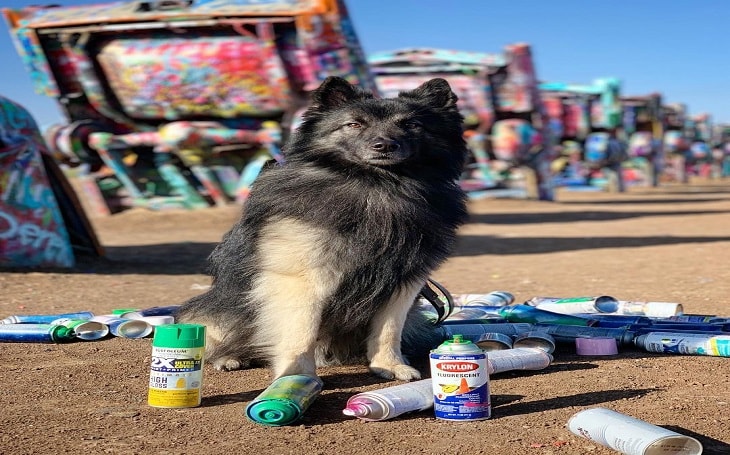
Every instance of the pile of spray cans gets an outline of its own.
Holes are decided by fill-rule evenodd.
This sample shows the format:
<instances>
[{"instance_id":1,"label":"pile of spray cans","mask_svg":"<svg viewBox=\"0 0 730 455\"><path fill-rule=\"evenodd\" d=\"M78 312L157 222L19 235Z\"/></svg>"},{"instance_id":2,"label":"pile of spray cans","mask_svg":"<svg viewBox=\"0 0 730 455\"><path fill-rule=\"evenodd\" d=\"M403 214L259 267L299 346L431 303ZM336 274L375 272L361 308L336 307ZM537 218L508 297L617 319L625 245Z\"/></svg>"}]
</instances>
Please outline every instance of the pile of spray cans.
<instances>
[{"instance_id":1,"label":"pile of spray cans","mask_svg":"<svg viewBox=\"0 0 730 455\"><path fill-rule=\"evenodd\" d=\"M453 296L454 310L446 319L435 324L434 329L444 342L430 352L431 378L355 394L348 399L342 414L366 421L388 420L404 414L432 409L435 418L454 421L486 420L492 416L489 376L509 371L545 369L552 363L556 345L573 344L578 355L615 355L620 348L639 348L650 352L730 357L730 318L713 315L686 315L680 303L623 301L610 296L562 298L536 297L518 305L510 292L496 291L488 294L458 294ZM101 339L108 335L131 338L142 338L154 334L148 398L148 405L164 408L194 407L200 405L205 342L205 327L194 324L175 324L173 316L178 305L143 309L119 309L106 316L83 312L48 315L16 315L0 320L0 342L60 342ZM567 425L570 431L628 454L643 453L650 448L682 447L683 453L700 454L703 448L696 440L604 408L594 408L577 413ZM269 426L289 425L298 421L322 391L323 383L317 376L293 375L278 378L246 406L246 416L254 422ZM418 302L424 312L431 312L430 302Z\"/></svg>"},{"instance_id":2,"label":"pile of spray cans","mask_svg":"<svg viewBox=\"0 0 730 455\"><path fill-rule=\"evenodd\" d=\"M161 306L144 309L121 309L113 310L111 314L96 315L90 311L56 314L22 315L13 315L0 320L0 342L27 342L58 343L76 341L90 341L102 339L109 335L124 338L142 338L151 336L156 326L174 323L174 313L180 306Z\"/></svg>"}]
</instances>

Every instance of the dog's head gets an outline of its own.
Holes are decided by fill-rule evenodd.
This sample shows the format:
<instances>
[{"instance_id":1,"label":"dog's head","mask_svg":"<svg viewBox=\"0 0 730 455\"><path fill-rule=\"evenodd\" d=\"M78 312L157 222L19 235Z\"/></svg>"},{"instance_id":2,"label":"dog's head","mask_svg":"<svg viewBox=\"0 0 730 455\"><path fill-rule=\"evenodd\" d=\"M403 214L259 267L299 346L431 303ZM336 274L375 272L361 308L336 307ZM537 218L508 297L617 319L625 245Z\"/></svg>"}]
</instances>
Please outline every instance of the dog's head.
<instances>
[{"instance_id":1,"label":"dog's head","mask_svg":"<svg viewBox=\"0 0 730 455\"><path fill-rule=\"evenodd\" d=\"M287 160L313 161L322 164L355 167L366 170L394 172L399 175L418 174L424 177L456 179L460 176L467 149L462 136L462 118L456 106L457 98L446 81L437 77L410 91L401 92L397 98L379 99L337 77L329 77L312 93L310 106L304 115L304 121L294 135L286 151Z\"/></svg>"}]
</instances>

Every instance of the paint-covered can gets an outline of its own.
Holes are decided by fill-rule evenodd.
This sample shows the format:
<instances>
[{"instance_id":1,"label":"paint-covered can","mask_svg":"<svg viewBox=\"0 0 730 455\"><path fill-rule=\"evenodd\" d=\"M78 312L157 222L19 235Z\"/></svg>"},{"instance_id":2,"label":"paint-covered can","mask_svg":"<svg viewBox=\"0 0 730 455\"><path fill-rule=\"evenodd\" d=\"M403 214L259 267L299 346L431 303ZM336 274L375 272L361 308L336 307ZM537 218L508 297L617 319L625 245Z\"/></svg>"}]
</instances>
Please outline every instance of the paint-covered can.
<instances>
[{"instance_id":1,"label":"paint-covered can","mask_svg":"<svg viewBox=\"0 0 730 455\"><path fill-rule=\"evenodd\" d=\"M73 340L74 336L73 330L59 325L27 323L8 323L4 324L0 324L0 342L41 342L56 343Z\"/></svg>"},{"instance_id":2,"label":"paint-covered can","mask_svg":"<svg viewBox=\"0 0 730 455\"><path fill-rule=\"evenodd\" d=\"M148 393L148 404L153 407L168 408L178 408L197 407L201 402L205 343L205 326L197 324L171 324L157 326L153 340Z\"/></svg>"},{"instance_id":3,"label":"paint-covered can","mask_svg":"<svg viewBox=\"0 0 730 455\"><path fill-rule=\"evenodd\" d=\"M117 315L120 317L131 319L140 319L145 317L154 316L174 316L177 311L180 307L180 305L172 305L168 306L159 306L136 310L131 310L127 312L122 312Z\"/></svg>"},{"instance_id":4,"label":"paint-covered can","mask_svg":"<svg viewBox=\"0 0 730 455\"><path fill-rule=\"evenodd\" d=\"M588 313L612 313L617 311L619 307L619 302L616 298L609 296L597 296L593 297L558 298L542 297L536 297L530 300L530 304L540 309L557 313L565 314Z\"/></svg>"},{"instance_id":5,"label":"paint-covered can","mask_svg":"<svg viewBox=\"0 0 730 455\"><path fill-rule=\"evenodd\" d=\"M437 328L443 340L448 340L457 334L461 335L464 339L474 342L478 341L483 334L490 333L500 333L512 336L529 331L533 329L533 324L527 323L510 323L488 324L470 323L468 324L448 325L442 326Z\"/></svg>"},{"instance_id":6,"label":"paint-covered can","mask_svg":"<svg viewBox=\"0 0 730 455\"><path fill-rule=\"evenodd\" d=\"M84 319L87 320L94 316L93 312L86 311L81 312L68 313L54 314L26 315L14 315L0 320L0 324L18 324L22 323L29 324L48 324L57 319L64 318Z\"/></svg>"},{"instance_id":7,"label":"paint-covered can","mask_svg":"<svg viewBox=\"0 0 730 455\"><path fill-rule=\"evenodd\" d=\"M677 332L652 332L637 336L634 341L635 345L650 352L669 353L691 355L701 355L725 357L730 357L730 335Z\"/></svg>"},{"instance_id":8,"label":"paint-covered can","mask_svg":"<svg viewBox=\"0 0 730 455\"><path fill-rule=\"evenodd\" d=\"M109 328L107 325L100 322L81 319L65 318L60 318L51 322L52 325L61 325L70 329L72 329L74 334L78 339L86 341L97 340L103 338L109 334Z\"/></svg>"},{"instance_id":9,"label":"paint-covered can","mask_svg":"<svg viewBox=\"0 0 730 455\"><path fill-rule=\"evenodd\" d=\"M434 398L434 409L436 418L444 420L466 421L483 420L491 417L491 405L488 370L487 365L487 354L476 345L457 334L450 340L444 342L430 353L430 365Z\"/></svg>"},{"instance_id":10,"label":"paint-covered can","mask_svg":"<svg viewBox=\"0 0 730 455\"><path fill-rule=\"evenodd\" d=\"M251 420L262 425L273 426L282 426L291 424L299 420L321 391L323 386L321 379L315 376L300 374L279 377L252 401L246 406L246 416Z\"/></svg>"},{"instance_id":11,"label":"paint-covered can","mask_svg":"<svg viewBox=\"0 0 730 455\"><path fill-rule=\"evenodd\" d=\"M122 318L111 315L101 315L95 316L90 320L97 322L100 322L107 325L111 334L115 336L125 338L142 338L151 334L154 329L150 324L142 320L138 320Z\"/></svg>"},{"instance_id":12,"label":"paint-covered can","mask_svg":"<svg viewBox=\"0 0 730 455\"><path fill-rule=\"evenodd\" d=\"M490 319L501 322L506 322L506 320L497 313L477 307L465 307L457 309L455 312L448 316L444 322L449 321L458 321L481 320L490 320Z\"/></svg>"},{"instance_id":13,"label":"paint-covered can","mask_svg":"<svg viewBox=\"0 0 730 455\"><path fill-rule=\"evenodd\" d=\"M609 409L599 407L589 409L579 412L572 416L566 425L571 432L627 455L700 455L703 451L702 445L698 440Z\"/></svg>"},{"instance_id":14,"label":"paint-covered can","mask_svg":"<svg viewBox=\"0 0 730 455\"><path fill-rule=\"evenodd\" d=\"M542 349L518 347L516 348L497 351L488 354L488 369L490 375L513 370L539 370L547 367L553 362L553 356Z\"/></svg>"},{"instance_id":15,"label":"paint-covered can","mask_svg":"<svg viewBox=\"0 0 730 455\"><path fill-rule=\"evenodd\" d=\"M460 294L454 295L454 301L456 306L468 307L475 306L503 306L512 304L515 299L514 295L505 291L493 291L486 294Z\"/></svg>"},{"instance_id":16,"label":"paint-covered can","mask_svg":"<svg viewBox=\"0 0 730 455\"><path fill-rule=\"evenodd\" d=\"M548 333L540 331L530 331L515 336L513 342L513 348L536 348L544 351L549 354L552 354L556 348L556 343L554 338Z\"/></svg>"},{"instance_id":17,"label":"paint-covered can","mask_svg":"<svg viewBox=\"0 0 730 455\"><path fill-rule=\"evenodd\" d=\"M667 302L648 302L626 301L619 301L618 304L617 314L636 315L641 315L651 317L669 317L683 314L683 306L681 303Z\"/></svg>"},{"instance_id":18,"label":"paint-covered can","mask_svg":"<svg viewBox=\"0 0 730 455\"><path fill-rule=\"evenodd\" d=\"M511 349L513 346L513 340L511 336L500 333L485 333L479 337L479 338L475 343L478 347L487 352L501 350Z\"/></svg>"}]
</instances>

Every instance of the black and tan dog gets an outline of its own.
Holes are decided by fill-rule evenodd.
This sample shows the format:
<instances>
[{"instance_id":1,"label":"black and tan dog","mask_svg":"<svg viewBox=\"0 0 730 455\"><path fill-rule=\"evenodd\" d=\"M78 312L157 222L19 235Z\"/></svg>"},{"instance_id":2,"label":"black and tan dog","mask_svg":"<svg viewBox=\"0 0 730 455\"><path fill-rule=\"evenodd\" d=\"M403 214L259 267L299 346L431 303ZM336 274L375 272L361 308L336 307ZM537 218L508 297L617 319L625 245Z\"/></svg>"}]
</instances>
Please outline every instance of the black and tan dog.
<instances>
[{"instance_id":1,"label":"black and tan dog","mask_svg":"<svg viewBox=\"0 0 730 455\"><path fill-rule=\"evenodd\" d=\"M415 312L408 313L429 275L446 259L454 243L458 226L466 220L465 196L457 183L467 151L462 136L462 118L456 107L456 96L444 79L433 79L392 99L377 99L340 78L330 77L313 93L310 106L285 150L285 163L270 167L260 174L244 207L242 216L208 258L213 279L211 290L186 302L178 313L179 321L206 324L208 357L218 369L238 369L260 364L270 364L274 377L292 374L316 374L316 365L349 361L366 355L371 372L385 378L407 380L420 378L420 372L407 363L401 350L401 341L422 347L433 343L432 333Z\"/></svg>"}]
</instances>

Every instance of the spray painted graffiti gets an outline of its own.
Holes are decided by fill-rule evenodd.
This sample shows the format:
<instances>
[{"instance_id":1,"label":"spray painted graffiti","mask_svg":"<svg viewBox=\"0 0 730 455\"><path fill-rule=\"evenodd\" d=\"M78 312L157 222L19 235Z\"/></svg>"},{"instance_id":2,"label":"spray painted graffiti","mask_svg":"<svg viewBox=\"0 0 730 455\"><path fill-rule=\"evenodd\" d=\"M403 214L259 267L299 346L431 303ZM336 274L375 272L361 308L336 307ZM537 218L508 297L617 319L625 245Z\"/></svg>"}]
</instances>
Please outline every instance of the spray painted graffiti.
<instances>
[{"instance_id":1,"label":"spray painted graffiti","mask_svg":"<svg viewBox=\"0 0 730 455\"><path fill-rule=\"evenodd\" d=\"M41 154L47 150L35 122L25 109L8 99L0 97L0 266L16 266L20 267L37 266L70 267L74 265L74 258L68 234L59 208L45 172Z\"/></svg>"}]
</instances>

